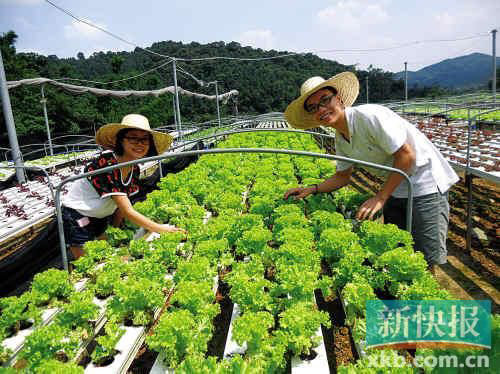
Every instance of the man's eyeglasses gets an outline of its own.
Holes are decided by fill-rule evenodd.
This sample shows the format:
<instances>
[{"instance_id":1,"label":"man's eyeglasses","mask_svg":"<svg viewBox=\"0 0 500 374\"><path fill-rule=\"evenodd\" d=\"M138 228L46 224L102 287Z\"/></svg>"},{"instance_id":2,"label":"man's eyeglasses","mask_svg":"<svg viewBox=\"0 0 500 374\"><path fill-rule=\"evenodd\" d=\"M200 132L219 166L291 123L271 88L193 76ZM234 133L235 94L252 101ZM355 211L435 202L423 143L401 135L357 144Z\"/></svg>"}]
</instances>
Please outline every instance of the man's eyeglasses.
<instances>
[{"instance_id":1,"label":"man's eyeglasses","mask_svg":"<svg viewBox=\"0 0 500 374\"><path fill-rule=\"evenodd\" d=\"M131 144L136 145L142 144L144 145L148 145L150 142L150 138L148 137L143 138L139 137L127 137L123 137L128 140Z\"/></svg>"},{"instance_id":2,"label":"man's eyeglasses","mask_svg":"<svg viewBox=\"0 0 500 374\"><path fill-rule=\"evenodd\" d=\"M304 107L307 113L313 114L316 113L319 109L321 107L327 107L330 102L336 95L332 94L333 95L328 95L321 97L317 104L306 104Z\"/></svg>"}]
</instances>

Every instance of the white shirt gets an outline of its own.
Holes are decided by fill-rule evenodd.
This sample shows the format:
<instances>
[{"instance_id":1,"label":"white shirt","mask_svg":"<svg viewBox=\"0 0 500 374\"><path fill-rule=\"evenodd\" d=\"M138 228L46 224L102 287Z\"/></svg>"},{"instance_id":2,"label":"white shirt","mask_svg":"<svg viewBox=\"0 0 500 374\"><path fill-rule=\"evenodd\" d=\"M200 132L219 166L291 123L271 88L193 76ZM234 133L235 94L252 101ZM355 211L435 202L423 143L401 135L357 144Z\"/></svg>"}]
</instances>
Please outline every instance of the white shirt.
<instances>
[{"instance_id":1,"label":"white shirt","mask_svg":"<svg viewBox=\"0 0 500 374\"><path fill-rule=\"evenodd\" d=\"M409 143L415 151L416 159L414 164L408 174L412 183L414 196L421 196L440 191L442 194L460 179L430 140L413 125L386 107L374 104L367 104L354 107L345 108L346 119L350 136L349 142L337 131L335 139L336 154L342 156L392 167L394 159L393 155L404 143ZM400 198L407 197L407 183L403 180L398 187L393 191L392 196ZM337 161L337 171L343 171L354 165L349 162ZM387 176L388 172L372 168L367 168L373 173L383 177Z\"/></svg>"}]
</instances>

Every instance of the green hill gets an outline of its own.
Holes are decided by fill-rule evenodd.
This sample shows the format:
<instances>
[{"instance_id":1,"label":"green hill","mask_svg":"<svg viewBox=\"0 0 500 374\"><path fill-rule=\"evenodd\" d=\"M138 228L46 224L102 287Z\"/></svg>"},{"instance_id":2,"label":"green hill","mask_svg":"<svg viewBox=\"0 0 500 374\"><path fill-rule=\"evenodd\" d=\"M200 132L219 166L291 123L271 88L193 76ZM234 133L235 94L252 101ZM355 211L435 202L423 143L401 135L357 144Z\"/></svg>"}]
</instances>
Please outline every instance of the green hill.
<instances>
[{"instance_id":1,"label":"green hill","mask_svg":"<svg viewBox=\"0 0 500 374\"><path fill-rule=\"evenodd\" d=\"M492 56L480 53L474 53L467 55L451 59L447 59L414 72L408 70L408 81L409 87L439 86L447 88L457 89L474 88L486 88L492 76ZM404 71L395 73L395 79L404 79ZM500 58L496 58L497 68L500 64Z\"/></svg>"}]
</instances>

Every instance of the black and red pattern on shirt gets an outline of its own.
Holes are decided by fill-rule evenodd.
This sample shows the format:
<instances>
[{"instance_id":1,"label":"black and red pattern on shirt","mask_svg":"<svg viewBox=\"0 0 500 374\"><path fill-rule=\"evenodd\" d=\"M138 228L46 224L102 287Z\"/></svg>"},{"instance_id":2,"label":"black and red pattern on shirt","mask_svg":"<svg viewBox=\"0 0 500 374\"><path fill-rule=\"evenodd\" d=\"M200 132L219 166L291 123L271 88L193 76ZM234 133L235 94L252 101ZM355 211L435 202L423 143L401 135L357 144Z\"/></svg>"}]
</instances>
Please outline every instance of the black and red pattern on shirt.
<instances>
[{"instance_id":1,"label":"black and red pattern on shirt","mask_svg":"<svg viewBox=\"0 0 500 374\"><path fill-rule=\"evenodd\" d=\"M128 184L124 184L121 177L121 173L119 167L113 170L108 172L88 177L89 181L99 195L102 197L110 194L123 193L129 196L134 195L140 191L139 180L140 171L138 166L136 163L131 171L132 175L130 182ZM111 151L110 152L102 153L95 159L89 162L85 167L85 172L91 172L106 167L118 164L118 162ZM128 183L130 175L125 178Z\"/></svg>"}]
</instances>

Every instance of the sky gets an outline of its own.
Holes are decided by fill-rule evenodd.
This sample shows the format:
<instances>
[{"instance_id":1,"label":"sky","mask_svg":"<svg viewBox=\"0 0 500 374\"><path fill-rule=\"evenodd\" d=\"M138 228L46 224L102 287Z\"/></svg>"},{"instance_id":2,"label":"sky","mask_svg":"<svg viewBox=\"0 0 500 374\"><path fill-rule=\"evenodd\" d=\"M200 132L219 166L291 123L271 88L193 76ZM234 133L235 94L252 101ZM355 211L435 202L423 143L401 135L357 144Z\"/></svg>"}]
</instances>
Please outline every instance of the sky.
<instances>
[{"instance_id":1,"label":"sky","mask_svg":"<svg viewBox=\"0 0 500 374\"><path fill-rule=\"evenodd\" d=\"M44 0L0 0L0 32L15 31L18 35L16 49L20 52L30 52L61 57L74 57L81 51L87 57L98 51L132 51L135 45L145 48L155 42L167 40L204 43L219 41L229 42L234 41L246 46L294 52L307 52L348 65L355 65L359 69L366 69L370 66L393 72L404 70L404 62L408 62L408 70L414 71L443 60L476 52L492 54L492 29L500 29L500 0L345 0L341 1L325 0L171 0L49 0L80 18L84 19L126 40L132 44L118 40L101 31L77 21L54 7Z\"/></svg>"}]
</instances>

